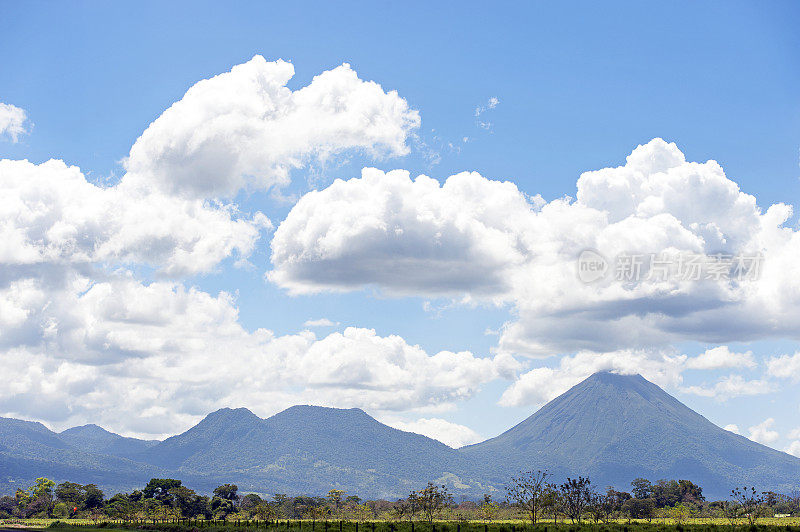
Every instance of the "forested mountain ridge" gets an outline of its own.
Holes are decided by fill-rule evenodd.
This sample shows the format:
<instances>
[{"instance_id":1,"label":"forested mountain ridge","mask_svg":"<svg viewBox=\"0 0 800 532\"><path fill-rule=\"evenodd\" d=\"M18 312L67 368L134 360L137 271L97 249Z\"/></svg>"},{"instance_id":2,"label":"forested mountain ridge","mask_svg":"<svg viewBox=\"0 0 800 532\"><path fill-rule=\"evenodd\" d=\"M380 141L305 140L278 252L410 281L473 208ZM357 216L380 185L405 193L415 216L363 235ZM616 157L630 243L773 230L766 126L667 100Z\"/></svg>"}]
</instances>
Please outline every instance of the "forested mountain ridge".
<instances>
[{"instance_id":1,"label":"forested mountain ridge","mask_svg":"<svg viewBox=\"0 0 800 532\"><path fill-rule=\"evenodd\" d=\"M684 478L703 486L708 497L724 498L732 487L747 484L764 490L789 491L800 476L800 459L721 429L642 377L599 372L578 384L517 425L495 438L456 450L430 438L385 426L361 410L297 405L263 420L245 408L217 410L187 431L158 442L122 437L91 424L56 433L39 423L0 417L0 490L12 491L40 476L97 484L109 492L130 489L154 477L180 478L203 493L227 481L238 484L241 490L263 493L321 494L335 487L364 497L399 498L431 481L446 485L454 494L477 497L489 492L500 496L509 477L523 470L548 469L555 479L579 475L590 476L594 485L626 489L633 478Z\"/></svg>"}]
</instances>

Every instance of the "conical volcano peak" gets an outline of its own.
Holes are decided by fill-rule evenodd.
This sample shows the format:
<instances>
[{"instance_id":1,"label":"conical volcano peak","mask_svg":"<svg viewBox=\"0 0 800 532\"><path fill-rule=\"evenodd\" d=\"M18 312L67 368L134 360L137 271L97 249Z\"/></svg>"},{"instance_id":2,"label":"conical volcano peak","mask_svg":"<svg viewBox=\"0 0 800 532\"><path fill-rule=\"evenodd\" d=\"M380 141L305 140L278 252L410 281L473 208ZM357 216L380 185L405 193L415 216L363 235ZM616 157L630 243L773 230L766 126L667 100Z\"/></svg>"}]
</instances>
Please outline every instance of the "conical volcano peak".
<instances>
[{"instance_id":1,"label":"conical volcano peak","mask_svg":"<svg viewBox=\"0 0 800 532\"><path fill-rule=\"evenodd\" d=\"M604 382L612 384L620 384L647 381L639 374L627 374L619 372L615 370L602 370L591 375L587 380L595 380L600 382Z\"/></svg>"},{"instance_id":2,"label":"conical volcano peak","mask_svg":"<svg viewBox=\"0 0 800 532\"><path fill-rule=\"evenodd\" d=\"M504 433L487 441L460 449L464 454L480 462L499 464L496 482L517 471L532 469L546 469L558 476L589 475L593 482L625 489L633 478L685 478L702 486L711 497L722 497L745 478L755 485L788 489L800 471L800 460L721 429L642 376L603 371L594 374L551 401L528 418Z\"/></svg>"},{"instance_id":3,"label":"conical volcano peak","mask_svg":"<svg viewBox=\"0 0 800 532\"><path fill-rule=\"evenodd\" d=\"M656 385L646 379L640 374L627 374L612 370L607 370L594 373L579 384L590 384L594 383L619 389L630 390L640 390L658 388Z\"/></svg>"}]
</instances>

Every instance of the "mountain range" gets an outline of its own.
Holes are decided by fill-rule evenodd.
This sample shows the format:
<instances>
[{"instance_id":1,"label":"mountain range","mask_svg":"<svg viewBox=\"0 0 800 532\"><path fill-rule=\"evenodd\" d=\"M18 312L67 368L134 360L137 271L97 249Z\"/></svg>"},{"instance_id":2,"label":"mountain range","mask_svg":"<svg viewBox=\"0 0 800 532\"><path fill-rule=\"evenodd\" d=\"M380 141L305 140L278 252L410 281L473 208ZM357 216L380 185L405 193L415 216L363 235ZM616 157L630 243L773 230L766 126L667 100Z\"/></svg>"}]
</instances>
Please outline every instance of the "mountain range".
<instances>
[{"instance_id":1,"label":"mountain range","mask_svg":"<svg viewBox=\"0 0 800 532\"><path fill-rule=\"evenodd\" d=\"M703 487L707 498L725 498L734 486L753 485L759 489L787 492L800 484L800 459L721 429L644 378L604 372L590 376L500 436L456 450L430 438L386 426L360 410L297 405L264 420L244 408L217 410L187 431L162 441L125 438L90 424L56 433L36 422L0 417L0 493L29 486L37 476L96 484L109 493L140 488L152 477L179 478L199 492L209 492L219 484L230 482L238 484L241 491L258 493L323 494L334 487L365 498L400 498L432 481L446 485L453 493L475 498L489 492L502 497L508 477L523 470L547 469L556 481L574 475L590 476L595 486L628 489L630 481L637 477L689 479Z\"/></svg>"}]
</instances>

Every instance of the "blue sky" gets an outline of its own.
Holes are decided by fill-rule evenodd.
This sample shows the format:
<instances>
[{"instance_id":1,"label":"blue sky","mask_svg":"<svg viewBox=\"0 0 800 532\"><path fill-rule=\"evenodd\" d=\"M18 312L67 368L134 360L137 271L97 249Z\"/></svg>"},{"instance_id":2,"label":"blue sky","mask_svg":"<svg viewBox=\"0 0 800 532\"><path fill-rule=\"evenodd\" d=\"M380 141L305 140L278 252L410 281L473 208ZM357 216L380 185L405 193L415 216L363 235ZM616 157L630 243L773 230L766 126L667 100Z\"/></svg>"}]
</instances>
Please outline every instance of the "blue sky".
<instances>
[{"instance_id":1,"label":"blue sky","mask_svg":"<svg viewBox=\"0 0 800 532\"><path fill-rule=\"evenodd\" d=\"M377 158L348 149L324 162L307 163L291 172L291 184L266 190L255 186L224 200L248 215L262 211L277 229L304 193L327 189L336 178L357 178L364 166L428 175L440 182L461 171L475 171L488 180L513 182L522 193L548 202L576 194L576 181L583 172L622 165L634 148L657 137L675 143L688 161L717 160L728 176L764 210L776 203L795 204L800 185L800 102L798 98L800 34L793 30L800 11L797 3L713 2L653 3L461 3L327 3L288 5L242 2L221 7L212 3L0 3L0 49L3 59L0 101L25 110L27 134L0 142L0 157L39 164L53 157L80 168L89 184L117 186L126 173L123 161L142 132L193 85L261 55L268 61L290 60L296 72L286 86L297 91L321 73L348 62L361 80L370 80L399 95L422 119L404 140L408 154ZM272 231L265 231L248 255L249 266L236 265L237 256L224 256L213 267L169 278L169 282L215 296L221 291L233 294L236 321L250 334L264 327L278 336L299 334L308 320L327 318L338 325L314 330L318 340L347 326L371 329L382 339L394 334L429 353L467 351L487 361L498 352L502 325L527 320L523 303L508 297L483 298L466 285L459 294L375 282L364 288L345 287L293 296L286 285L268 280ZM798 351L789 304L771 318L778 326L746 335L722 326L710 342L700 319L697 331L658 340L645 347L691 357L723 344L735 353L753 351L754 365L685 369L673 374L659 366L664 388L720 425L737 424L743 433L771 418L778 436L761 439L777 448L789 448L800 405L796 382L766 372L769 359ZM204 395L201 389L196 402L183 398L178 405L153 381L141 385L151 391L152 430L109 419L94 419L105 401L120 400L97 391L121 374L114 364L134 365L150 356L144 347L116 351L113 361L99 358L82 371L93 378L70 380L33 411L19 405L35 389L23 389L0 402L4 414L43 420L57 427L94 420L126 434L165 434L170 426L188 427L207 408L238 399L263 416L295 400L319 399L301 391L312 385L296 380L278 395ZM357 378L328 399L331 404L363 407L379 418L412 429L419 418L435 418L462 425L488 438L530 414L546 394L527 394L512 405L496 404L515 379L536 368L557 368L566 384L580 377L582 369L558 369L561 359L575 355L581 332L571 332L567 341L549 346L551 357L510 351L521 365L513 376L474 379L447 392L421 388L419 395L446 393L448 400L437 402L424 397L406 410L379 399L359 401ZM99 284L122 270L142 286L163 280L156 260L99 260L81 264L80 278ZM710 387L731 374L762 383L763 393L729 397L686 392L692 386ZM20 356L14 349L23 345L41 355L40 325L26 325L25 342L2 344L6 357ZM70 362L67 355L41 363L44 376ZM464 433L439 427L442 439ZM224 362L219 356L201 359L206 366ZM598 353L628 348L624 345L605 345ZM796 230L796 215L783 224Z\"/></svg>"}]
</instances>

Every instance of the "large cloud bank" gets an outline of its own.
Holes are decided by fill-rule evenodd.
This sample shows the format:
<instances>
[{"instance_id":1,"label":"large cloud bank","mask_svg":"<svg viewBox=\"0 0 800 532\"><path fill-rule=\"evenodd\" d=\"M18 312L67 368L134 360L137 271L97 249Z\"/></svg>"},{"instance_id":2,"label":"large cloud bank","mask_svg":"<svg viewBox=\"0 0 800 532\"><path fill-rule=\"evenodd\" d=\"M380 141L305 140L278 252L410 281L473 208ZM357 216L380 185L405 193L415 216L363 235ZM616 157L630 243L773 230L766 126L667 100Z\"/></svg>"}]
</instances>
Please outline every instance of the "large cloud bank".
<instances>
[{"instance_id":1,"label":"large cloud bank","mask_svg":"<svg viewBox=\"0 0 800 532\"><path fill-rule=\"evenodd\" d=\"M0 410L13 415L42 418L61 426L88 419L134 433L153 434L168 433L197 420L199 416L226 405L248 405L263 416L299 402L343 407L355 406L375 411L440 410L473 395L481 385L515 369L514 362L506 357L479 358L468 352L429 353L397 336L379 336L372 330L352 327L320 338L308 331L278 337L264 328L249 333L240 326L234 299L224 292L215 296L174 283L159 282L145 285L126 275L117 275L99 283L75 276L59 292L31 279L15 281L0 292L0 348L4 354L8 385L0 393Z\"/></svg>"},{"instance_id":2,"label":"large cloud bank","mask_svg":"<svg viewBox=\"0 0 800 532\"><path fill-rule=\"evenodd\" d=\"M682 386L683 371L751 371L757 364L752 354L719 345L690 358L673 347L684 339L719 344L779 336L797 338L800 327L800 282L795 275L800 236L787 223L793 211L786 205L760 206L713 162L689 163L676 145L657 138L633 150L622 166L582 173L573 196L548 201L522 192L516 185L464 171L441 182L401 170L364 169L361 176L305 194L273 232L269 280L293 294L354 291L373 286L392 296L414 296L504 307L511 311L492 357L450 351L430 352L397 336L354 326L322 336L306 330L278 336L266 328L247 330L240 323L234 294L209 294L190 286L194 276L246 263L273 224L261 211L245 211L236 203L239 193L280 189L305 168L354 151L381 160L409 153L408 140L420 124L419 115L395 92L361 79L348 64L321 74L297 91L286 86L295 73L291 63L255 58L224 73L196 84L149 126L131 147L122 178L112 186L98 186L69 163L0 160L0 349L9 385L0 391L0 411L7 415L46 420L58 427L93 421L130 434L157 435L184 428L215 407L246 405L262 416L298 402L366 408L399 427L426 433L458 447L480 438L473 430L432 416L410 422L402 413L433 414L475 395L485 383L500 378L514 381L498 400L504 406L539 405L599 369L642 374L659 384L718 399L771 392L778 380L796 380L800 354L771 357L762 378L748 379L732 372L707 385ZM759 257L757 275L741 276L730 266L724 276L690 279L680 276L687 255L711 264L723 257ZM14 141L29 129L23 109L0 105L0 133ZM578 276L578 259L588 250L607 261L607 274L589 281ZM516 357L562 356L553 365L520 372ZM638 257L637 275L617 271L619 257ZM663 276L656 275L655 258L667 266ZM317 319L307 327L338 325Z\"/></svg>"},{"instance_id":3,"label":"large cloud bank","mask_svg":"<svg viewBox=\"0 0 800 532\"><path fill-rule=\"evenodd\" d=\"M157 434L182 428L216 407L245 404L265 415L297 402L363 407L375 410L441 409L475 393L482 383L512 371L514 363L509 357L479 358L468 352L429 353L397 336L380 336L368 329L351 328L319 338L308 331L278 337L265 328L250 332L240 326L234 297L226 292L213 295L184 285L187 278L222 267L226 260L246 261L270 221L260 212L243 212L231 198L240 190L286 186L294 169L354 149L377 158L406 154L406 139L420 119L396 93L361 79L347 64L319 75L307 86L293 91L285 86L293 74L292 64L256 58L212 79L199 82L150 125L134 145L125 164L127 172L114 186L96 186L77 168L57 159L38 164L26 161L0 160L0 350L9 384L0 393L0 410L7 415L46 420L57 426L93 421L127 433ZM16 138L26 113L3 106L2 131ZM148 269L161 281L145 280Z\"/></svg>"},{"instance_id":4,"label":"large cloud bank","mask_svg":"<svg viewBox=\"0 0 800 532\"><path fill-rule=\"evenodd\" d=\"M793 210L782 203L763 209L726 176L717 162L688 163L675 144L656 139L632 151L623 166L584 173L578 181L576 199L562 198L548 202L524 194L512 183L489 180L473 172L450 176L443 184L423 175L412 180L407 172L366 169L360 178L337 182L302 198L276 230L272 243L273 281L295 293L350 290L372 285L391 293L426 297L447 296L510 305L517 318L503 328L499 351L534 356L585 349L600 352L649 348L687 339L714 342L757 339L774 335L798 336L800 283L793 274L795 257L800 256L800 236L785 224ZM711 262L720 257L746 261L747 275L733 265L723 278L680 276L681 258L689 256ZM594 282L582 282L577 275L578 257L585 250L597 250L609 261L610 274ZM617 278L614 259L638 256L640 276ZM670 264L661 275L650 275L650 256Z\"/></svg>"}]
</instances>

